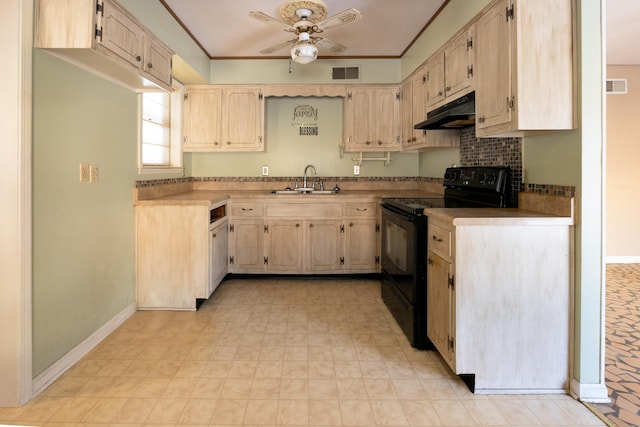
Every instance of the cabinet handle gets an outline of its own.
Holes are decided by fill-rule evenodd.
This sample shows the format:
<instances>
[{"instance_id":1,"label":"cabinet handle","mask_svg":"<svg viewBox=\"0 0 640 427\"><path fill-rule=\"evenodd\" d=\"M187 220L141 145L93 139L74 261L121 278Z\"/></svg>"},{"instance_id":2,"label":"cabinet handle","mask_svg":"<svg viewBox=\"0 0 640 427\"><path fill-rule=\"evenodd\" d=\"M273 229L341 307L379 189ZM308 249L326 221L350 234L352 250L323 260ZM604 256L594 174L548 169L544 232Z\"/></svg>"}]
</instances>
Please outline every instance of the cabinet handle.
<instances>
[{"instance_id":1,"label":"cabinet handle","mask_svg":"<svg viewBox=\"0 0 640 427\"><path fill-rule=\"evenodd\" d=\"M242 211L253 211L253 208L242 208Z\"/></svg>"},{"instance_id":2,"label":"cabinet handle","mask_svg":"<svg viewBox=\"0 0 640 427\"><path fill-rule=\"evenodd\" d=\"M427 264L430 265L434 264L433 263L433 260L430 258L427 259Z\"/></svg>"},{"instance_id":3,"label":"cabinet handle","mask_svg":"<svg viewBox=\"0 0 640 427\"><path fill-rule=\"evenodd\" d=\"M483 123L485 122L485 118L483 116L479 116L481 117L478 117L478 123Z\"/></svg>"},{"instance_id":4,"label":"cabinet handle","mask_svg":"<svg viewBox=\"0 0 640 427\"><path fill-rule=\"evenodd\" d=\"M445 92L447 92L451 91L451 87L450 86L446 86L448 87L445 87Z\"/></svg>"},{"instance_id":5,"label":"cabinet handle","mask_svg":"<svg viewBox=\"0 0 640 427\"><path fill-rule=\"evenodd\" d=\"M439 91L438 94L438 96L442 96L443 95L443 91Z\"/></svg>"},{"instance_id":6,"label":"cabinet handle","mask_svg":"<svg viewBox=\"0 0 640 427\"><path fill-rule=\"evenodd\" d=\"M349 226L352 227L355 225L352 223L350 223Z\"/></svg>"},{"instance_id":7,"label":"cabinet handle","mask_svg":"<svg viewBox=\"0 0 640 427\"><path fill-rule=\"evenodd\" d=\"M356 208L356 211L364 212L368 210L368 208Z\"/></svg>"},{"instance_id":8,"label":"cabinet handle","mask_svg":"<svg viewBox=\"0 0 640 427\"><path fill-rule=\"evenodd\" d=\"M214 238L218 237L217 236L215 233L211 236Z\"/></svg>"},{"instance_id":9,"label":"cabinet handle","mask_svg":"<svg viewBox=\"0 0 640 427\"><path fill-rule=\"evenodd\" d=\"M436 235L432 235L432 240L438 242L443 242L443 239L442 238L438 238Z\"/></svg>"},{"instance_id":10,"label":"cabinet handle","mask_svg":"<svg viewBox=\"0 0 640 427\"><path fill-rule=\"evenodd\" d=\"M140 55L136 55L135 57L136 61L140 62L141 61L141 57Z\"/></svg>"}]
</instances>

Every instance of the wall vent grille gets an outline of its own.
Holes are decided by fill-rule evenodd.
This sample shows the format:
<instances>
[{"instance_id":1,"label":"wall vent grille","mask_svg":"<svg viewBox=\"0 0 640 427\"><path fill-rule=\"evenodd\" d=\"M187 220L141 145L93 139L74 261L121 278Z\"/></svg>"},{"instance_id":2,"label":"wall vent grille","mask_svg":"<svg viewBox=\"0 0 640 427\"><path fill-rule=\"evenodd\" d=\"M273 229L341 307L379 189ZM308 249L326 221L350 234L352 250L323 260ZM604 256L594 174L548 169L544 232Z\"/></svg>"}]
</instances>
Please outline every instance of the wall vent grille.
<instances>
[{"instance_id":1,"label":"wall vent grille","mask_svg":"<svg viewBox=\"0 0 640 427\"><path fill-rule=\"evenodd\" d=\"M359 80L359 67L332 67L332 80Z\"/></svg>"},{"instance_id":2,"label":"wall vent grille","mask_svg":"<svg viewBox=\"0 0 640 427\"><path fill-rule=\"evenodd\" d=\"M627 94L627 79L606 79L606 94Z\"/></svg>"}]
</instances>

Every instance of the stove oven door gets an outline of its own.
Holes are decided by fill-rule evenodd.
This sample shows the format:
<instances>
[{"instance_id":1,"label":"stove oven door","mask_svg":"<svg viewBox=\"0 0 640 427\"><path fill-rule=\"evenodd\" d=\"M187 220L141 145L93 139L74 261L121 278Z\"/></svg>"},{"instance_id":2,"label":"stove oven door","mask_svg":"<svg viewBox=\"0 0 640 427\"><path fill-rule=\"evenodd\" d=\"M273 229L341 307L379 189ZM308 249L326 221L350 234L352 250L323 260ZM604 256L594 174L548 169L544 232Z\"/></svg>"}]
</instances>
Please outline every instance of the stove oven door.
<instances>
[{"instance_id":1,"label":"stove oven door","mask_svg":"<svg viewBox=\"0 0 640 427\"><path fill-rule=\"evenodd\" d=\"M391 210L383 205L382 210L382 229L381 267L384 273L393 283L410 304L414 305L416 296L414 287L415 261L416 256L415 252L416 216Z\"/></svg>"}]
</instances>

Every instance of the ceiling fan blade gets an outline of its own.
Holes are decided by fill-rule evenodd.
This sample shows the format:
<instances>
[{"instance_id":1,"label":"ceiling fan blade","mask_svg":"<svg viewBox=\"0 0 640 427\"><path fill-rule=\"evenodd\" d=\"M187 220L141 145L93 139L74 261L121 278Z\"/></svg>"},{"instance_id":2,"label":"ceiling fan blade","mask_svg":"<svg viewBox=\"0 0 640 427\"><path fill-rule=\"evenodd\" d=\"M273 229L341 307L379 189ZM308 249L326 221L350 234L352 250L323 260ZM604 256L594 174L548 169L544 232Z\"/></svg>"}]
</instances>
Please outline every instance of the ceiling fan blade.
<instances>
[{"instance_id":1,"label":"ceiling fan blade","mask_svg":"<svg viewBox=\"0 0 640 427\"><path fill-rule=\"evenodd\" d=\"M317 27L321 30L325 30L341 25L349 23L356 22L362 19L362 15L358 10L354 8L350 8L328 18L320 22L316 23Z\"/></svg>"},{"instance_id":2,"label":"ceiling fan blade","mask_svg":"<svg viewBox=\"0 0 640 427\"><path fill-rule=\"evenodd\" d=\"M258 11L250 11L249 16L264 23L281 27L285 31L293 32L295 31L290 25L272 17L262 12Z\"/></svg>"},{"instance_id":3,"label":"ceiling fan blade","mask_svg":"<svg viewBox=\"0 0 640 427\"><path fill-rule=\"evenodd\" d=\"M320 47L327 50L335 54L338 54L343 52L347 49L346 46L323 37L314 37L314 43Z\"/></svg>"},{"instance_id":4,"label":"ceiling fan blade","mask_svg":"<svg viewBox=\"0 0 640 427\"><path fill-rule=\"evenodd\" d=\"M298 39L291 39L291 40L277 44L267 48L260 51L261 54L269 54L284 48L295 43Z\"/></svg>"}]
</instances>

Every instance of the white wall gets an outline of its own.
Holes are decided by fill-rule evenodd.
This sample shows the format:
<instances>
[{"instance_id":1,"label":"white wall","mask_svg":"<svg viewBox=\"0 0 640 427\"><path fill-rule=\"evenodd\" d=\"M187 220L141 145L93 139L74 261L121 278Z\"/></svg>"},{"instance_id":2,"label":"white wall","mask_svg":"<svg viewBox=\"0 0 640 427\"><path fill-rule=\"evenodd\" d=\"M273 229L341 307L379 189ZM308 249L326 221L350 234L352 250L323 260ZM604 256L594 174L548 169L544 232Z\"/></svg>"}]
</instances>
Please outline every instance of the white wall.
<instances>
[{"instance_id":1,"label":"white wall","mask_svg":"<svg viewBox=\"0 0 640 427\"><path fill-rule=\"evenodd\" d=\"M640 209L640 191L637 186L640 181L640 139L638 135L638 116L640 112L640 65L608 65L606 79L623 78L628 80L628 94L611 94L606 96L607 108L607 143L606 156L607 160L606 201L606 252L607 262L640 262L640 227L637 220Z\"/></svg>"}]
</instances>

